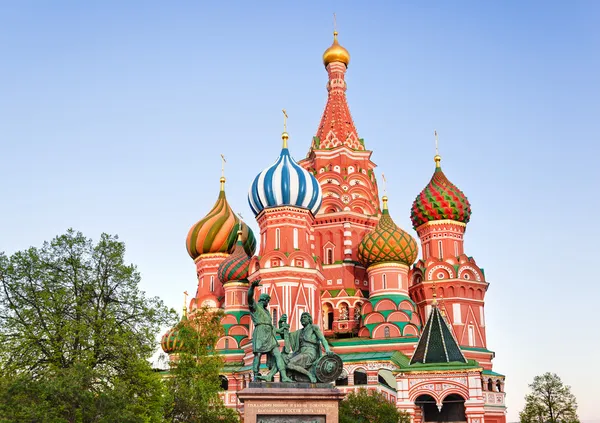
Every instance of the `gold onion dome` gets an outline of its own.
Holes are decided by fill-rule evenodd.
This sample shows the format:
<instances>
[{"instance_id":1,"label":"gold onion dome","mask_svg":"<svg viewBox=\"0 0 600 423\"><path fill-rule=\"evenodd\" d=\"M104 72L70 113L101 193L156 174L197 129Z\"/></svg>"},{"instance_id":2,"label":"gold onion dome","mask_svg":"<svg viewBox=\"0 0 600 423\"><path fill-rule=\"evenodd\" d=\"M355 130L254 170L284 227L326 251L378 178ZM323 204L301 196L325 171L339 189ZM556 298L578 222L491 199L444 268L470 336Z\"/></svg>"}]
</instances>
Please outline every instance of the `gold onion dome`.
<instances>
[{"instance_id":1,"label":"gold onion dome","mask_svg":"<svg viewBox=\"0 0 600 423\"><path fill-rule=\"evenodd\" d=\"M331 62L341 62L348 66L350 59L350 55L347 49L340 45L337 39L338 32L334 30L334 40L331 46L324 52L323 57L323 62L326 68Z\"/></svg>"},{"instance_id":2,"label":"gold onion dome","mask_svg":"<svg viewBox=\"0 0 600 423\"><path fill-rule=\"evenodd\" d=\"M387 205L388 198L384 195L382 215L377 225L374 230L366 234L358 246L358 258L362 264L366 267L386 262L399 263L409 266L415 262L418 254L418 247L416 242L412 236L395 224L389 213Z\"/></svg>"}]
</instances>

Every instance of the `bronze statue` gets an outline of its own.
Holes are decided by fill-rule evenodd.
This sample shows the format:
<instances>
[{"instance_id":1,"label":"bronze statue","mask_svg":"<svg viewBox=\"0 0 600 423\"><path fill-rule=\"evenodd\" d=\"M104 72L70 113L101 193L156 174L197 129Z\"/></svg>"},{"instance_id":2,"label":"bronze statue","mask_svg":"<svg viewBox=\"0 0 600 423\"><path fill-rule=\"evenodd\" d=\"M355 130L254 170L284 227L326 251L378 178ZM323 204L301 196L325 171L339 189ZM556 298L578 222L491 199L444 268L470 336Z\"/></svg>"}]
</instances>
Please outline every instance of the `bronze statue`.
<instances>
[{"instance_id":1,"label":"bronze statue","mask_svg":"<svg viewBox=\"0 0 600 423\"><path fill-rule=\"evenodd\" d=\"M254 330L252 336L252 344L254 356L252 367L255 381L265 380L266 381L271 381L274 374L278 369L280 373L280 378L282 382L293 382L286 374L286 366L280 351L270 314L266 309L271 297L267 294L261 294L257 303L254 300L254 288L260 285L260 280L255 280L250 286L248 292L248 303L252 321L254 325ZM261 358L263 354L267 354L267 361L270 358L274 359L276 367L274 371L273 370L265 377L261 375L259 370Z\"/></svg>"}]
</instances>

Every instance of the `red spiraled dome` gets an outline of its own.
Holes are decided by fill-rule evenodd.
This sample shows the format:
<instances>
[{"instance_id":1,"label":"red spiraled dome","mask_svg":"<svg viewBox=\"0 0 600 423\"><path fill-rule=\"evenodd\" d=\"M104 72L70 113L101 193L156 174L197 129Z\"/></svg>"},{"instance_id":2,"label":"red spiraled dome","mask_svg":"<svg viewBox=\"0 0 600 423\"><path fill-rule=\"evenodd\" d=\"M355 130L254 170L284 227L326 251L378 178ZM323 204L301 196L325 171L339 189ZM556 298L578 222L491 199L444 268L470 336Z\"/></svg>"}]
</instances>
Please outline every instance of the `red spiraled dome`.
<instances>
[{"instance_id":1,"label":"red spiraled dome","mask_svg":"<svg viewBox=\"0 0 600 423\"><path fill-rule=\"evenodd\" d=\"M242 281L247 279L249 271L250 258L244 249L244 245L242 239L243 234L242 231L238 231L238 239L233 253L220 264L218 270L218 277L223 284L232 281Z\"/></svg>"},{"instance_id":2,"label":"red spiraled dome","mask_svg":"<svg viewBox=\"0 0 600 423\"><path fill-rule=\"evenodd\" d=\"M416 198L412 206L411 215L411 219L414 229L427 222L439 220L453 220L467 224L470 219L471 213L470 204L466 196L460 189L450 182L443 172L440 165L441 157L438 155L435 156L436 167L435 171L429 183Z\"/></svg>"}]
</instances>

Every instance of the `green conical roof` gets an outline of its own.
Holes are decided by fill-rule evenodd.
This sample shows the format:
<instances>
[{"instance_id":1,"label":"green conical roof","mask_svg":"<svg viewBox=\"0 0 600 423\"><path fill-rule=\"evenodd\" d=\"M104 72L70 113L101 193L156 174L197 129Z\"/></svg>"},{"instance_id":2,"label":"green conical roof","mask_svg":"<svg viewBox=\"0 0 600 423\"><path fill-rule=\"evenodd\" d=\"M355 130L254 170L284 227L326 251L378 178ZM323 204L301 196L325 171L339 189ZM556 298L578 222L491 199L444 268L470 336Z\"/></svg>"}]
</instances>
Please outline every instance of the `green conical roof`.
<instances>
[{"instance_id":1,"label":"green conical roof","mask_svg":"<svg viewBox=\"0 0 600 423\"><path fill-rule=\"evenodd\" d=\"M414 354L409 364L421 363L425 364L457 362L468 363L451 331L436 304L434 304Z\"/></svg>"}]
</instances>

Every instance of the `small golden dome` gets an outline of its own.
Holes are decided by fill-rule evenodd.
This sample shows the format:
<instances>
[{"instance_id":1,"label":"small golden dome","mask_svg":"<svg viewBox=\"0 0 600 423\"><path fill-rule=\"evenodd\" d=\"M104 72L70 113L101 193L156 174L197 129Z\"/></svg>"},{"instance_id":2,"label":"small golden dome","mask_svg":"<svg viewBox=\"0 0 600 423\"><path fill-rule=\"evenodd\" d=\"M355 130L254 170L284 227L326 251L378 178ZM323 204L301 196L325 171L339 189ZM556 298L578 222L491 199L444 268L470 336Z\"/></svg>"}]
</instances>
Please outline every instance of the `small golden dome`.
<instances>
[{"instance_id":1,"label":"small golden dome","mask_svg":"<svg viewBox=\"0 0 600 423\"><path fill-rule=\"evenodd\" d=\"M341 62L348 66L350 59L350 55L348 51L338 43L337 36L338 35L337 31L334 31L334 40L332 45L324 52L323 57L323 61L326 68L330 63L335 62Z\"/></svg>"}]
</instances>

